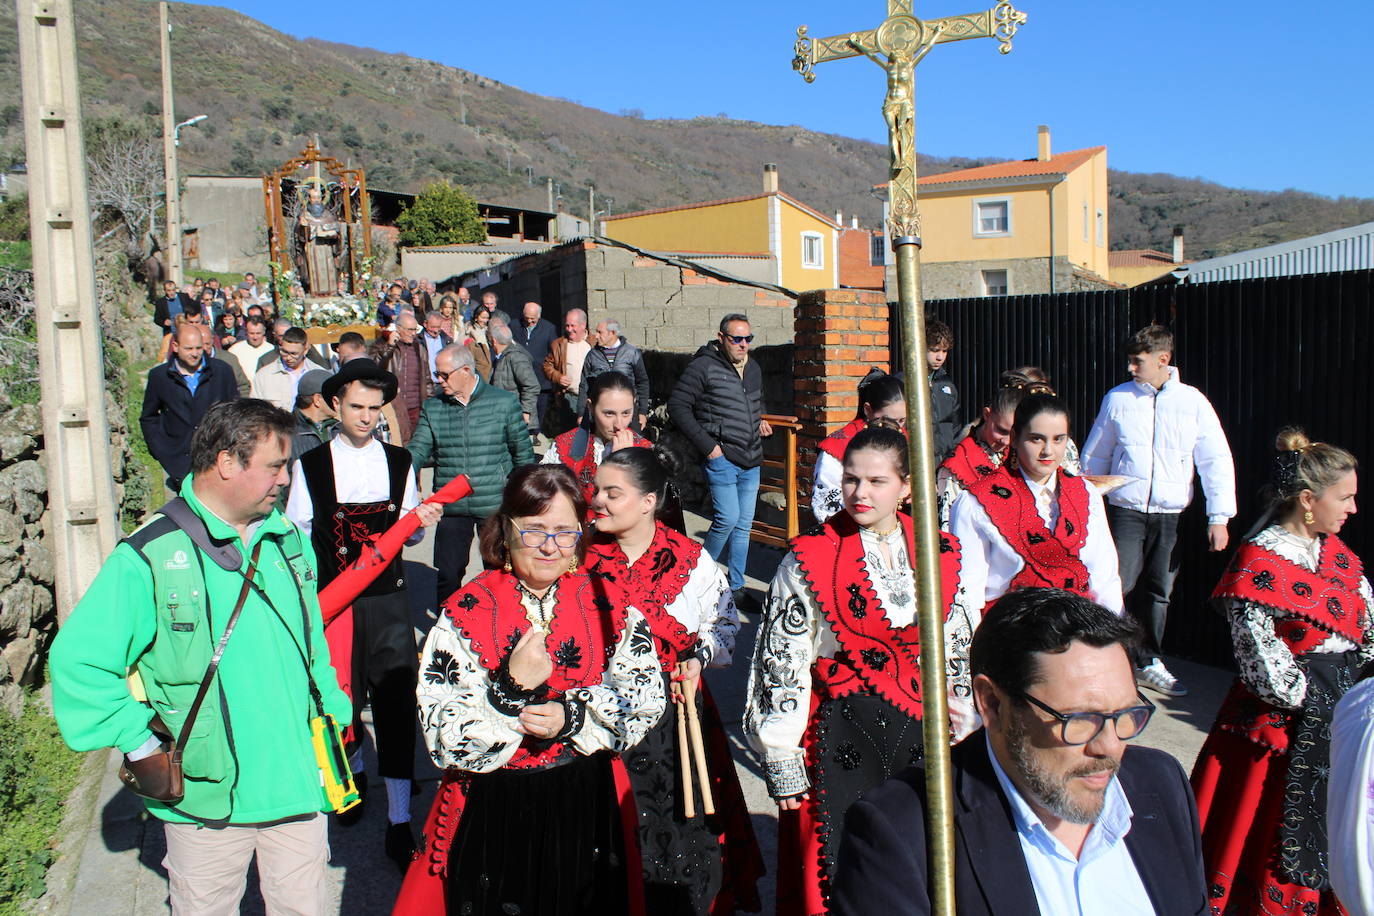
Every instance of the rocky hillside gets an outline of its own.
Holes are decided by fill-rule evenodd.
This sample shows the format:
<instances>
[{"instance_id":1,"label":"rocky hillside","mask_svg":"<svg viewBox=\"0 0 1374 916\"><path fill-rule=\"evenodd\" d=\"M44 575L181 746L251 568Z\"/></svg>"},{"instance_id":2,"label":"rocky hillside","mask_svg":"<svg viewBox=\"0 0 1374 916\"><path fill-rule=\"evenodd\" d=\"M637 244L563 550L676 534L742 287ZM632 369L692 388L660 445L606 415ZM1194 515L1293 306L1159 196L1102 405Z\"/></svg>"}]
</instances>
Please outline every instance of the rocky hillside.
<instances>
[{"instance_id":1,"label":"rocky hillside","mask_svg":"<svg viewBox=\"0 0 1374 916\"><path fill-rule=\"evenodd\" d=\"M546 204L545 178L554 179L572 212L585 212L588 184L612 198L615 212L750 193L760 187L761 164L778 162L784 189L825 212L843 211L876 226L881 207L867 189L884 178L884 149L877 144L803 129L706 116L685 120L647 120L631 112L612 114L563 99L532 94L467 71L397 54L288 36L225 8L173 4L173 54L178 117L209 114L208 122L183 132L182 163L187 172L254 175L274 166L318 134L326 151L366 166L371 186L409 191L438 176L460 182L481 198L538 207ZM1114 173L1111 221L1113 247L1164 247L1176 222L1188 225L1190 256L1220 253L1374 219L1374 200L1334 200L1306 194L1248 192L1167 176ZM148 0L76 0L81 79L87 114L155 118L161 109L155 7ZM0 107L0 154L22 160L13 5L0 4L0 85L10 89ZM990 159L927 159L921 168L941 171Z\"/></svg>"}]
</instances>

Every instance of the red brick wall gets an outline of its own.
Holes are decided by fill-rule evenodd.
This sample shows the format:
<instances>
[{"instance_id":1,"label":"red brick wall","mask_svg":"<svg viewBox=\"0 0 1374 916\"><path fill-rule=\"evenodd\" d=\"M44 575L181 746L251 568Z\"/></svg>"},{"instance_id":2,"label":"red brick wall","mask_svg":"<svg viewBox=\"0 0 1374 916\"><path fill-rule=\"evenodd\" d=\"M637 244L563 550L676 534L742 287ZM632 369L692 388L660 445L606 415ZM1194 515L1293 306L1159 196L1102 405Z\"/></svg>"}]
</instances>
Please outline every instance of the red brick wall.
<instances>
[{"instance_id":1,"label":"red brick wall","mask_svg":"<svg viewBox=\"0 0 1374 916\"><path fill-rule=\"evenodd\" d=\"M884 288L884 265L871 265L871 240L876 233L872 230L847 228L840 231L839 246L839 277L842 287L879 290Z\"/></svg>"},{"instance_id":2,"label":"red brick wall","mask_svg":"<svg viewBox=\"0 0 1374 916\"><path fill-rule=\"evenodd\" d=\"M798 439L799 478L809 482L821 439L853 419L858 409L857 383L875 366L886 369L889 362L887 304L884 293L854 290L820 290L803 293L796 304L794 365L796 414L803 427Z\"/></svg>"}]
</instances>

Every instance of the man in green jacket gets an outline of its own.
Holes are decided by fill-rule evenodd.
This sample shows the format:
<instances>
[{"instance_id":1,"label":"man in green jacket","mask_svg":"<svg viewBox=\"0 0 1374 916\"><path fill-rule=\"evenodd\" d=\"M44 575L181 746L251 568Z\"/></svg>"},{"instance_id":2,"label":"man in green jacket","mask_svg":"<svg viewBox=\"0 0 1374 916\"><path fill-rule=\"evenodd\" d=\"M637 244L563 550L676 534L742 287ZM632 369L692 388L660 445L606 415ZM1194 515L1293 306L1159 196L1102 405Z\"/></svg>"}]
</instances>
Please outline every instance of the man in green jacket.
<instances>
[{"instance_id":1,"label":"man in green jacket","mask_svg":"<svg viewBox=\"0 0 1374 916\"><path fill-rule=\"evenodd\" d=\"M287 461L294 422L289 414L259 399L242 399L213 406L197 429L190 445L191 473L174 502L117 546L55 639L51 657L54 712L65 739L78 752L115 746L132 762L149 759L162 745L149 726L155 713L174 738L180 734L256 555L256 570L204 701L193 720L183 758L185 797L175 804L146 801L150 813L164 821L172 911L201 914L238 913L248 864L255 852L268 912L325 913L326 807L309 722L320 711L311 694L317 690L325 712L346 723L352 710L331 666L315 590L315 557L309 541L272 506L287 477Z\"/></svg>"},{"instance_id":2,"label":"man in green jacket","mask_svg":"<svg viewBox=\"0 0 1374 916\"><path fill-rule=\"evenodd\" d=\"M478 377L470 349L453 343L439 351L435 358L435 374L441 392L425 401L414 433L408 444L417 474L432 462L435 466L433 485L436 491L461 473L469 476L473 494L446 506L435 535L434 562L438 577L437 608L462 584L476 527L498 509L506 481L513 468L536 461L519 401L515 395L489 385Z\"/></svg>"}]
</instances>

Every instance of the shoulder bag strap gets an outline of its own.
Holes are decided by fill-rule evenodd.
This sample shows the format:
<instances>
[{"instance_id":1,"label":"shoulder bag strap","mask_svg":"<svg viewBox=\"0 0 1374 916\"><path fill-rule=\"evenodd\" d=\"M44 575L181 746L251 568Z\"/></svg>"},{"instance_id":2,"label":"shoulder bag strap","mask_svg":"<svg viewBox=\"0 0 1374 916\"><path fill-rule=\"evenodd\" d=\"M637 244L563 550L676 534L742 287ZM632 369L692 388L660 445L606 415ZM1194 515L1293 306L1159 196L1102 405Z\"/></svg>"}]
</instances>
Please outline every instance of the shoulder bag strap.
<instances>
[{"instance_id":1,"label":"shoulder bag strap","mask_svg":"<svg viewBox=\"0 0 1374 916\"><path fill-rule=\"evenodd\" d=\"M179 765L193 725L215 675L228 642L248 596L252 579L255 574L262 543L261 539L254 547L247 572L234 609L217 644L193 702L188 712L176 741L173 752L174 763Z\"/></svg>"}]
</instances>

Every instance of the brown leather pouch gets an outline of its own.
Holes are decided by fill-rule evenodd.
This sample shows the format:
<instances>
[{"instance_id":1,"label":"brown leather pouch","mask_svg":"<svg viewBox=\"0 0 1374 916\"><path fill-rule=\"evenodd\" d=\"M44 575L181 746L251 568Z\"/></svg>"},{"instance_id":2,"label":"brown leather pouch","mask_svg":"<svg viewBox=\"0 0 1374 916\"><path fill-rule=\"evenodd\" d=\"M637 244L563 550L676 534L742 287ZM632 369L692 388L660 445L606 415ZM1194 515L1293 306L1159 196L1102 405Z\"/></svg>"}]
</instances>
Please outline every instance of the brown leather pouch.
<instances>
[{"instance_id":1,"label":"brown leather pouch","mask_svg":"<svg viewBox=\"0 0 1374 916\"><path fill-rule=\"evenodd\" d=\"M184 798L184 782L179 749L172 743L169 731L158 717L154 716L149 728L163 741L159 752L133 762L126 755L119 769L118 776L122 783L139 796L172 805L179 803Z\"/></svg>"}]
</instances>

